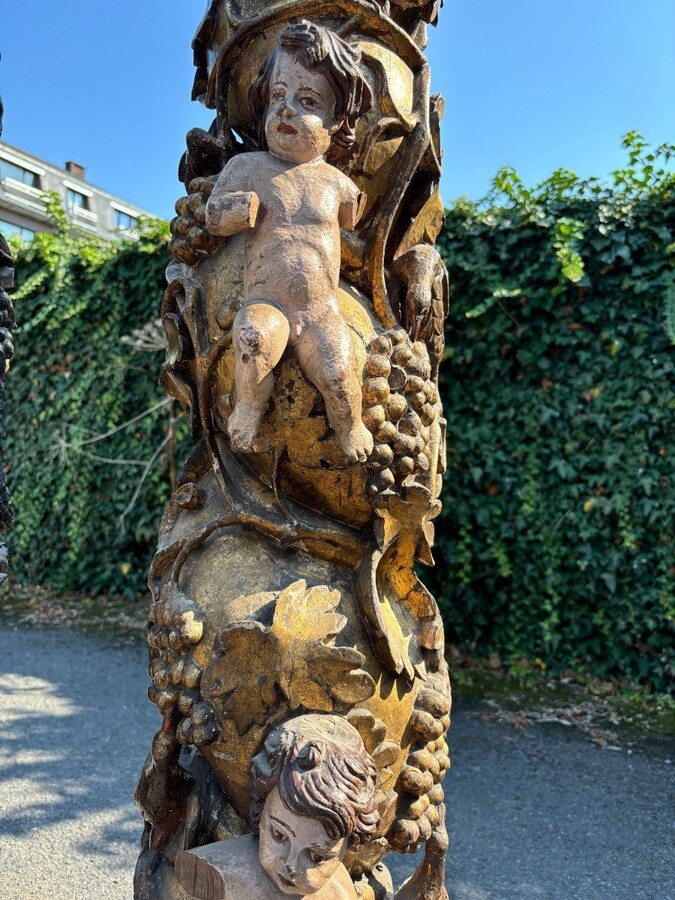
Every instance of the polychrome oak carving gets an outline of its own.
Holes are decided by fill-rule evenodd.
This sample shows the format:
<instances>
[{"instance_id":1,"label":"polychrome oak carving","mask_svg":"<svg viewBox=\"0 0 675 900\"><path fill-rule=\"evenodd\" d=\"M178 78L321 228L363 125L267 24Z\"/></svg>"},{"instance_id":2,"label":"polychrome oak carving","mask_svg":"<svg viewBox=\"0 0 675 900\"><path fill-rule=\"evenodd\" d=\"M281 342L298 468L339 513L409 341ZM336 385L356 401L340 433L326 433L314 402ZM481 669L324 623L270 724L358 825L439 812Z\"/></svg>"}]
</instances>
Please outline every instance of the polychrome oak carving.
<instances>
[{"instance_id":1,"label":"polychrome oak carving","mask_svg":"<svg viewBox=\"0 0 675 900\"><path fill-rule=\"evenodd\" d=\"M433 245L444 215L438 192L440 98L429 96L429 71L421 49L440 4L362 0L212 0L194 42L197 71L194 94L217 113L210 131L191 130L179 171L188 193L178 201L162 316L170 344L164 378L167 389L189 407L197 443L161 522L158 550L150 572L150 696L164 717L135 792L146 824L135 884L135 898L323 896L369 898L444 898L445 849L442 778L449 765L445 736L450 723L450 689L438 606L415 574L415 563L433 564L431 550L445 458L445 427L437 386L448 292L446 271ZM407 883L395 893L384 860L388 851L412 852L425 843L425 860Z\"/></svg>"},{"instance_id":2,"label":"polychrome oak carving","mask_svg":"<svg viewBox=\"0 0 675 900\"><path fill-rule=\"evenodd\" d=\"M340 265L340 227L353 230L359 218L363 194L351 180L324 159L333 146L349 150L354 140L353 127L370 105L370 94L358 67L360 52L325 28L304 21L286 26L250 92L251 111L261 119L260 142L267 150L234 155L225 166L206 205L206 226L211 235L227 237L245 230L244 277L244 302L231 327L235 361L234 383L235 405L226 425L232 449L242 452L265 449L255 445L258 427L274 390L273 371L288 347L293 348L302 372L321 393L329 423L348 463L365 462L373 449L373 438L361 420L361 379L354 358L351 332L337 300Z\"/></svg>"},{"instance_id":3,"label":"polychrome oak carving","mask_svg":"<svg viewBox=\"0 0 675 900\"><path fill-rule=\"evenodd\" d=\"M272 900L289 896L311 896L319 900L356 900L359 894L344 864L349 850L368 843L377 831L380 819L377 798L377 768L357 730L347 720L337 715L301 715L272 730L252 764L251 834L180 853L176 860L177 879L190 896L203 900ZM379 893L394 900L417 900L433 888L440 894L447 837L442 825L428 842L423 865L395 894L383 869L380 873ZM432 885L427 873L434 872L437 883Z\"/></svg>"}]
</instances>

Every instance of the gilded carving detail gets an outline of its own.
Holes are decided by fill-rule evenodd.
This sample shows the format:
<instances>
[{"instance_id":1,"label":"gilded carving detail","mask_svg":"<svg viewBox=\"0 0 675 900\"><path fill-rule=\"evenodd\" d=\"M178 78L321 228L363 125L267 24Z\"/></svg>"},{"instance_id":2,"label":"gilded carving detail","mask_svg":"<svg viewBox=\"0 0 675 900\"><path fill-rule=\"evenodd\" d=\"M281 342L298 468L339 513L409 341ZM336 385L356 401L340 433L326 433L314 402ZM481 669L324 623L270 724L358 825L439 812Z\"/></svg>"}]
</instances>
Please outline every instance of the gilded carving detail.
<instances>
[{"instance_id":1,"label":"gilded carving detail","mask_svg":"<svg viewBox=\"0 0 675 900\"><path fill-rule=\"evenodd\" d=\"M435 22L440 2L348 0L212 0L195 38L195 96L215 111L212 128L191 130L179 172L187 193L177 201L162 317L169 343L163 383L188 408L197 443L161 522L158 550L150 572L150 697L164 717L135 792L146 824L135 883L135 898L314 896L443 900L446 843L442 781L449 764L450 686L443 654L443 628L436 602L415 574L415 563L433 565L432 547L445 459L446 426L437 388L448 296L447 274L433 244L441 225L439 123L443 101L429 95L429 70L423 53L427 25ZM424 843L425 858L409 882L395 892L385 864L386 853L416 851Z\"/></svg>"}]
</instances>

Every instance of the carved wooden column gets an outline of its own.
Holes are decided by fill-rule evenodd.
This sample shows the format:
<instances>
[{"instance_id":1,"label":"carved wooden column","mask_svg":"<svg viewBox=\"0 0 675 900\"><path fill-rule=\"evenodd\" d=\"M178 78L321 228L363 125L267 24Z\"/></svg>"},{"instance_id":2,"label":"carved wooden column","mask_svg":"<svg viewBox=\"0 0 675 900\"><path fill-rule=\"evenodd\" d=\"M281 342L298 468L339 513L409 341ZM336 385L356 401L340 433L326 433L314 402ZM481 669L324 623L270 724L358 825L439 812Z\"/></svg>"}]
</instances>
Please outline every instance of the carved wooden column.
<instances>
[{"instance_id":1,"label":"carved wooden column","mask_svg":"<svg viewBox=\"0 0 675 900\"><path fill-rule=\"evenodd\" d=\"M429 69L423 53L428 22L434 24L441 2L346 0L212 0L193 42L197 75L193 96L215 111L211 129L190 131L179 171L187 193L177 201L162 318L170 341L164 380L168 391L189 407L196 444L162 520L157 553L150 572L150 697L164 717L135 792L146 824L135 884L135 898L394 897L384 857L426 846L424 862L396 898L443 898L446 843L442 779L449 764L446 740L452 701L437 603L415 575L415 563L433 564L431 550L445 460L445 425L437 385L448 299L447 273L433 245L442 224L439 130L442 100L429 94Z\"/></svg>"}]
</instances>

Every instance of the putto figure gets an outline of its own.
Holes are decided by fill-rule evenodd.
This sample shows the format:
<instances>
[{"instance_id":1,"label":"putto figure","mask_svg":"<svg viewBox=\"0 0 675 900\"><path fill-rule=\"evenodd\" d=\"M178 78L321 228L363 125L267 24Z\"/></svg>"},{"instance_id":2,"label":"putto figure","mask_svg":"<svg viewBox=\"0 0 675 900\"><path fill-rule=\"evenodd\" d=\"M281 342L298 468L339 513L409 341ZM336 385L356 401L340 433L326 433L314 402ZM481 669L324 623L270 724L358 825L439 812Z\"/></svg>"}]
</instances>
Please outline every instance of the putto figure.
<instances>
[{"instance_id":1,"label":"putto figure","mask_svg":"<svg viewBox=\"0 0 675 900\"><path fill-rule=\"evenodd\" d=\"M375 798L375 767L357 731L342 717L329 715L302 715L272 730L252 765L251 823L256 833L180 854L175 865L178 878L191 896L202 898L216 895L226 900L271 900L289 895L314 897L319 900L355 900L357 894L343 861L349 849L369 841L377 828L379 819ZM214 893L207 892L217 885Z\"/></svg>"},{"instance_id":2,"label":"putto figure","mask_svg":"<svg viewBox=\"0 0 675 900\"><path fill-rule=\"evenodd\" d=\"M206 225L211 234L225 237L246 230L244 304L233 324L236 404L227 424L233 450L266 449L255 447L256 434L274 387L273 371L289 344L294 349L303 372L323 396L329 422L349 463L364 462L373 450L373 437L361 419L361 378L353 357L351 331L340 313L337 299L340 270L340 227L353 230L363 210L363 196L352 180L325 160L328 154L348 150L353 142L355 123L370 107L371 95L359 68L360 52L328 29L305 21L287 26L248 94L254 120L261 123L260 143L266 150L235 155L224 167L206 207Z\"/></svg>"}]
</instances>

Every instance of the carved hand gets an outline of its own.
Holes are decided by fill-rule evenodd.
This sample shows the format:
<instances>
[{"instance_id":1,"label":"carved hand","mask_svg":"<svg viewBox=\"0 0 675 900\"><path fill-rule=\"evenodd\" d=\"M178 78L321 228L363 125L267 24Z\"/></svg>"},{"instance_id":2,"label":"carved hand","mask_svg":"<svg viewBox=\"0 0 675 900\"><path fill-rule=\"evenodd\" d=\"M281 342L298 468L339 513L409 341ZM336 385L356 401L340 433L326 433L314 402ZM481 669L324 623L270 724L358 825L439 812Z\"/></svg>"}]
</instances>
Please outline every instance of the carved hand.
<instances>
[{"instance_id":1,"label":"carved hand","mask_svg":"<svg viewBox=\"0 0 675 900\"><path fill-rule=\"evenodd\" d=\"M260 204L258 195L254 192L219 192L215 188L206 206L206 227L213 236L230 236L254 227L256 223Z\"/></svg>"}]
</instances>

